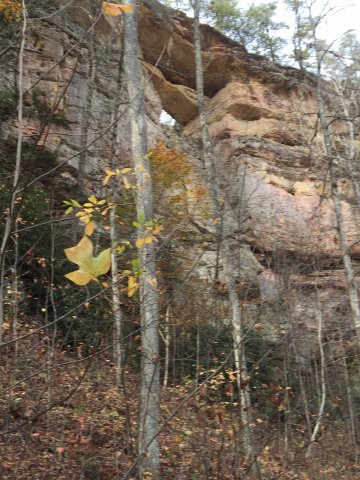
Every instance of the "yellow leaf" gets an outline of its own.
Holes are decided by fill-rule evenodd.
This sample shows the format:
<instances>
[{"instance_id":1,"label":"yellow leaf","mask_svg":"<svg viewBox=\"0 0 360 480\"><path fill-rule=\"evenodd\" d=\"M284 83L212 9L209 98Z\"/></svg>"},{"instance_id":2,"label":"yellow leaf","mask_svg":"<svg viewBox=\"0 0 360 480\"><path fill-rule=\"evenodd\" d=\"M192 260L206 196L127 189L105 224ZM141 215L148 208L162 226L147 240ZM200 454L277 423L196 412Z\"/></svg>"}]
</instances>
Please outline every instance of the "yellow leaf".
<instances>
[{"instance_id":1,"label":"yellow leaf","mask_svg":"<svg viewBox=\"0 0 360 480\"><path fill-rule=\"evenodd\" d=\"M123 180L125 189L130 189L131 187L131 185L129 181L124 177Z\"/></svg>"},{"instance_id":2,"label":"yellow leaf","mask_svg":"<svg viewBox=\"0 0 360 480\"><path fill-rule=\"evenodd\" d=\"M65 275L63 276L68 279L75 283L77 285L81 286L85 286L89 281L94 280L93 276L90 274L81 270L76 270Z\"/></svg>"},{"instance_id":3,"label":"yellow leaf","mask_svg":"<svg viewBox=\"0 0 360 480\"><path fill-rule=\"evenodd\" d=\"M131 13L132 11L132 6L130 5L120 5L107 2L103 2L103 10L106 15L113 16L118 16L122 14L122 11L127 11L125 12Z\"/></svg>"},{"instance_id":4,"label":"yellow leaf","mask_svg":"<svg viewBox=\"0 0 360 480\"><path fill-rule=\"evenodd\" d=\"M90 205L92 206L97 204L97 200L95 196L93 195L89 197L88 198L89 202L90 202L94 205Z\"/></svg>"},{"instance_id":5,"label":"yellow leaf","mask_svg":"<svg viewBox=\"0 0 360 480\"><path fill-rule=\"evenodd\" d=\"M146 244L150 244L155 240L157 240L152 236L149 236L145 237L144 241Z\"/></svg>"},{"instance_id":6,"label":"yellow leaf","mask_svg":"<svg viewBox=\"0 0 360 480\"><path fill-rule=\"evenodd\" d=\"M91 214L87 214L83 212L78 212L78 214L76 214L82 222L87 224L88 223L89 223L92 216Z\"/></svg>"},{"instance_id":7,"label":"yellow leaf","mask_svg":"<svg viewBox=\"0 0 360 480\"><path fill-rule=\"evenodd\" d=\"M64 250L67 257L70 261L78 265L79 269L64 276L78 285L86 285L91 280L97 281L97 277L108 272L111 265L111 249L109 248L101 252L97 257L93 257L93 245L90 239L85 235L76 246Z\"/></svg>"},{"instance_id":8,"label":"yellow leaf","mask_svg":"<svg viewBox=\"0 0 360 480\"><path fill-rule=\"evenodd\" d=\"M108 184L111 177L112 176L117 174L113 171L108 169L105 170L106 175L103 181L103 186L106 186Z\"/></svg>"},{"instance_id":9,"label":"yellow leaf","mask_svg":"<svg viewBox=\"0 0 360 480\"><path fill-rule=\"evenodd\" d=\"M108 203L108 204L101 213L103 216L107 216L106 215L110 209L114 208L114 204L111 202Z\"/></svg>"},{"instance_id":10,"label":"yellow leaf","mask_svg":"<svg viewBox=\"0 0 360 480\"><path fill-rule=\"evenodd\" d=\"M132 171L132 168L125 168L120 171L122 172L120 173L125 174L129 172Z\"/></svg>"},{"instance_id":11,"label":"yellow leaf","mask_svg":"<svg viewBox=\"0 0 360 480\"><path fill-rule=\"evenodd\" d=\"M93 245L90 239L85 235L76 246L68 248L64 250L66 257L72 262L79 265L83 260L83 259L92 255L93 251Z\"/></svg>"},{"instance_id":12,"label":"yellow leaf","mask_svg":"<svg viewBox=\"0 0 360 480\"><path fill-rule=\"evenodd\" d=\"M95 222L91 221L86 225L84 233L88 236L91 236L94 231L95 227Z\"/></svg>"},{"instance_id":13,"label":"yellow leaf","mask_svg":"<svg viewBox=\"0 0 360 480\"><path fill-rule=\"evenodd\" d=\"M135 245L138 249L139 248L145 243L145 239L143 238L138 238L140 239L136 240Z\"/></svg>"},{"instance_id":14,"label":"yellow leaf","mask_svg":"<svg viewBox=\"0 0 360 480\"><path fill-rule=\"evenodd\" d=\"M128 281L128 297L132 297L135 294L139 287L139 285L134 276L129 276Z\"/></svg>"},{"instance_id":15,"label":"yellow leaf","mask_svg":"<svg viewBox=\"0 0 360 480\"><path fill-rule=\"evenodd\" d=\"M159 225L155 225L155 227L153 231L154 236L155 235L158 235L163 229L163 227Z\"/></svg>"}]
</instances>

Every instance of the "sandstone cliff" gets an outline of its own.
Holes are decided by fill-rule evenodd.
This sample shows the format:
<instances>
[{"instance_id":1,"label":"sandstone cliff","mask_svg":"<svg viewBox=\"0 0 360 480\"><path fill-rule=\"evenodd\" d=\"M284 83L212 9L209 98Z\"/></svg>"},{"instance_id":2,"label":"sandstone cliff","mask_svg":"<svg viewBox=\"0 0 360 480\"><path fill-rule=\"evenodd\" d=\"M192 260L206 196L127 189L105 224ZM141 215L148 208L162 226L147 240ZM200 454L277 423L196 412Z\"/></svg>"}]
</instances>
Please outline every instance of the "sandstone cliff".
<instances>
[{"instance_id":1,"label":"sandstone cliff","mask_svg":"<svg viewBox=\"0 0 360 480\"><path fill-rule=\"evenodd\" d=\"M324 157L321 132L317 127L317 110L312 76L291 68L274 64L262 57L248 54L242 46L204 24L203 29L203 62L210 132L216 145L217 174L223 190L226 213L226 233L232 240L234 263L239 265L239 294L248 308L250 321L264 320L273 335L291 323L311 329L316 328L314 309L318 289L324 309L324 320L327 327L337 337L340 324L350 326L348 299ZM76 183L77 174L83 190L99 192L100 179L114 139L116 156L126 158L129 127L126 114L128 105L121 86L122 22L100 15L94 1L73 1L71 6L51 15L52 6L40 6L27 34L25 61L25 85L51 113L45 128L40 118L26 117L27 137L57 154L57 163L68 166L58 172L64 181ZM194 165L193 186L204 186L199 143L199 123L195 87L194 54L192 21L180 12L166 9L154 0L142 2L139 15L140 40L146 85L147 115L151 142L162 138L169 146L186 152ZM189 210L193 218L193 243L182 263L179 275L208 286L214 281L217 250L211 238L213 232L212 217L202 213L210 208L204 197L202 205L192 199L189 192ZM354 259L359 258L358 227L359 215L355 209L349 185L344 178L342 186L342 204L348 240ZM3 87L12 87L16 60L11 50L2 56L5 72L0 81ZM160 114L164 109L180 124L178 129L160 126ZM9 139L16 135L16 122L11 118L2 125L2 137ZM64 6L65 2L57 0L56 4ZM63 118L63 126L55 120ZM200 238L205 231L209 238Z\"/></svg>"}]
</instances>

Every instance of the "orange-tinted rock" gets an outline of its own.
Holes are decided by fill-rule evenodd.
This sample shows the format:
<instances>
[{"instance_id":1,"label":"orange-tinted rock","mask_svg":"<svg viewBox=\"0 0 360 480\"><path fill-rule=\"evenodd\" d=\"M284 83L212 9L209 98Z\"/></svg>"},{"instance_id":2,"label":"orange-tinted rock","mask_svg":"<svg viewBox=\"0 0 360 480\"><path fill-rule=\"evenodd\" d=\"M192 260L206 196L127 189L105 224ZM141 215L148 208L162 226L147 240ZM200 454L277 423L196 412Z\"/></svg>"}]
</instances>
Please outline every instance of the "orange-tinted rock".
<instances>
[{"instance_id":1,"label":"orange-tinted rock","mask_svg":"<svg viewBox=\"0 0 360 480\"><path fill-rule=\"evenodd\" d=\"M190 88L183 85L177 85L167 81L161 71L150 64L144 62L144 66L148 76L148 79L154 86L161 99L163 108L177 121L182 124L185 124L194 118L198 113L198 106L195 92Z\"/></svg>"}]
</instances>

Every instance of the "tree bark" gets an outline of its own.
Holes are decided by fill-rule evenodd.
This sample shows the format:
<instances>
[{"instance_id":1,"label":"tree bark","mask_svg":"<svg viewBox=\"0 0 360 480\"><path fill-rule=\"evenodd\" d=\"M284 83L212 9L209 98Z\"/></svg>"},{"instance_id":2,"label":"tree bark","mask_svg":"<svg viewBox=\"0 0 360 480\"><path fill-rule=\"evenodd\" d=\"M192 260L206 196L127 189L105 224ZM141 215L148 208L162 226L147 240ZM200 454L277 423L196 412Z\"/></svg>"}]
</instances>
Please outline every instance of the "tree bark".
<instances>
[{"instance_id":1,"label":"tree bark","mask_svg":"<svg viewBox=\"0 0 360 480\"><path fill-rule=\"evenodd\" d=\"M18 130L16 156L13 183L13 188L11 194L9 209L6 218L4 232L0 247L0 346L2 342L2 337L4 317L4 294L5 272L5 263L6 251L16 213L16 207L20 177L22 156L23 134L23 106L24 87L23 83L24 77L24 57L26 40L25 36L28 24L27 11L25 0L22 0L21 4L22 10L22 18L23 22L22 29L19 55L18 72L18 117L17 115Z\"/></svg>"},{"instance_id":2,"label":"tree bark","mask_svg":"<svg viewBox=\"0 0 360 480\"><path fill-rule=\"evenodd\" d=\"M111 248L111 265L112 287L112 308L114 327L114 357L116 369L116 376L115 378L117 386L121 387L122 383L122 317L120 297L118 261L116 251L116 243L117 239L116 230L116 216L115 207L110 210L110 226Z\"/></svg>"},{"instance_id":3,"label":"tree bark","mask_svg":"<svg viewBox=\"0 0 360 480\"><path fill-rule=\"evenodd\" d=\"M230 247L227 237L223 233L223 220L220 189L216 172L212 140L209 133L204 90L204 83L201 50L200 15L200 0L194 0L194 32L196 79L197 97L198 101L202 143L203 144L202 153L208 188L213 206L217 234L222 246L222 262L224 266L229 293L229 301L231 312L235 363L237 374L237 382L241 399L240 406L240 413L242 425L242 442L247 462L251 467L251 471L256 478L262 478L256 457L254 442L251 426L251 398L247 387L242 380L248 378L246 357L243 339L243 324L242 313L237 292Z\"/></svg>"},{"instance_id":4,"label":"tree bark","mask_svg":"<svg viewBox=\"0 0 360 480\"><path fill-rule=\"evenodd\" d=\"M153 479L158 480L160 476L159 444L157 437L153 438L158 430L159 422L160 366L158 329L159 325L158 298L156 280L155 243L143 243L139 248L139 256L141 273L140 280L141 322L142 327L141 342L141 376L138 444L138 453L141 457L140 477L149 471ZM153 219L152 189L151 170L147 154L147 129L145 115L144 88L143 75L139 57L139 50L136 11L136 4L134 0L128 0L124 3L132 6L132 13L125 13L124 30L124 69L129 101L129 112L131 127L131 148L136 180L136 190L137 196L136 205L138 221L142 224L138 229L138 238L142 238L145 232L143 224Z\"/></svg>"},{"instance_id":5,"label":"tree bark","mask_svg":"<svg viewBox=\"0 0 360 480\"><path fill-rule=\"evenodd\" d=\"M325 105L321 88L321 70L322 58L318 44L318 40L316 34L316 25L314 22L313 33L313 43L315 51L317 64L317 73L316 96L318 107L318 112L320 124L322 130L324 142L324 147L329 169L331 188L331 195L334 206L335 216L340 248L341 249L347 284L348 291L354 326L357 335L359 346L360 344L360 307L357 289L355 284L354 273L349 248L347 241L343 213L339 193L337 179L337 161L334 157L331 141L331 136L329 126L326 120Z\"/></svg>"},{"instance_id":6,"label":"tree bark","mask_svg":"<svg viewBox=\"0 0 360 480\"><path fill-rule=\"evenodd\" d=\"M321 400L317 417L315 425L311 435L310 442L305 455L306 459L310 457L312 453L312 449L313 445L316 440L321 424L323 418L326 400L326 396L325 359L324 349L323 342L323 321L322 314L321 305L318 287L316 287L316 316L318 324L318 341L320 357L320 380Z\"/></svg>"}]
</instances>

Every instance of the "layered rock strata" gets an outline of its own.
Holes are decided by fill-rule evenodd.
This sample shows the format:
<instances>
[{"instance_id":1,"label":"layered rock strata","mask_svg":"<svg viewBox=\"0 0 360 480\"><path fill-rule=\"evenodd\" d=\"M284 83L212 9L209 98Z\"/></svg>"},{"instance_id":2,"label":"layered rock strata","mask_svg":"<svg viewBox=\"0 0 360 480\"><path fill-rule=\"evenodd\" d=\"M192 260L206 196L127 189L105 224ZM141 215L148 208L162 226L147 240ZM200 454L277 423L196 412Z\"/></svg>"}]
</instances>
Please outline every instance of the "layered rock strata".
<instances>
[{"instance_id":1,"label":"layered rock strata","mask_svg":"<svg viewBox=\"0 0 360 480\"><path fill-rule=\"evenodd\" d=\"M289 317L299 325L315 328L314 306L316 289L320 289L325 311L325 324L334 331L338 329L339 311L342 322L350 325L349 309L336 225L323 150L322 134L317 127L317 108L315 98L315 79L309 74L271 63L263 57L248 54L242 46L204 24L202 28L203 49L202 53L210 133L215 143L217 176L223 192L226 211L225 233L232 241L234 260L239 266L239 297L245 302L258 305L270 314L266 306L281 305L281 309L272 318L276 328L288 322ZM102 168L112 155L126 159L129 127L127 117L128 102L121 88L122 20L102 16L93 1L74 1L67 8L62 0L55 3L65 8L47 18L40 6L38 19L33 21L27 34L24 73L26 89L53 113L44 130L40 119L26 118L26 134L57 154L59 162L66 163L78 171L84 188L88 191L94 190ZM200 129L195 88L195 72L192 21L180 12L167 9L154 0L145 0L139 7L139 35L144 69L148 125L151 141L161 138L171 146L188 152L197 173L190 181L194 186L205 185L199 146ZM191 252L182 266L184 278L197 257L202 257L192 269L191 277L208 284L215 280L214 267L217 263L217 250L212 239L193 243ZM340 186L347 241L354 259L360 256L358 225L360 220L348 182L344 179ZM189 210L193 217L194 231L214 233L213 216L200 213L211 208L204 198L202 206L189 195ZM179 123L181 133L162 128L159 119L163 109ZM9 121L3 128L3 138L16 135L16 123ZM60 116L64 121L62 126L55 119ZM10 68L3 78L11 78ZM219 282L226 282L220 271ZM0 80L9 87L13 82ZM255 308L253 318L261 314Z\"/></svg>"}]
</instances>

